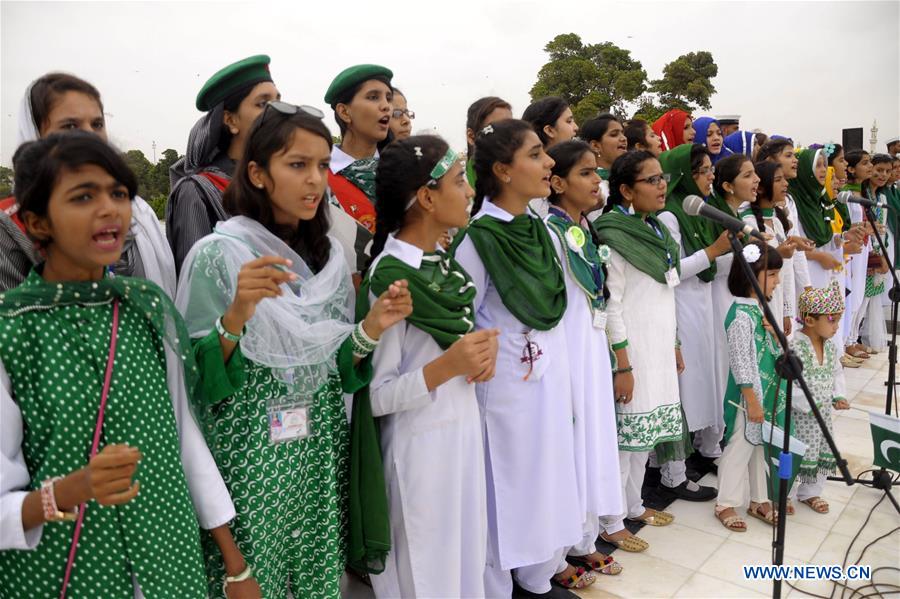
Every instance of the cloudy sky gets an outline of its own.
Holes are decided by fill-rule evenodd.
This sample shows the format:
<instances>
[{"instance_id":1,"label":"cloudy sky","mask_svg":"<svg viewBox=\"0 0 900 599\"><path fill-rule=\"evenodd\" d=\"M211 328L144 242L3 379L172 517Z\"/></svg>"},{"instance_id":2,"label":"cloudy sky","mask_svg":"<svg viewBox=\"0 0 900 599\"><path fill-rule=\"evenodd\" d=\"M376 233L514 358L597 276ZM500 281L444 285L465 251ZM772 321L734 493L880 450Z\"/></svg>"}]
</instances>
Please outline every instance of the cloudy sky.
<instances>
[{"instance_id":1,"label":"cloudy sky","mask_svg":"<svg viewBox=\"0 0 900 599\"><path fill-rule=\"evenodd\" d=\"M517 116L529 102L528 92L547 57L542 47L558 33L576 32L587 43L610 41L630 50L652 78L660 76L663 65L684 52L710 50L719 67L710 114L741 113L743 126L792 136L804 143L840 139L842 127L864 126L867 146L870 127L877 118L880 141L900 133L900 2L620 2L589 0L409 2L405 0L309 2L13 2L0 1L2 164L8 165L15 147L16 118L22 94L30 81L51 69L72 72L94 83L103 94L111 137L123 149L141 149L152 160L152 143L156 141L157 155L170 146L183 153L189 128L198 117L193 98L208 76L229 62L260 52L272 56L272 74L286 101L324 106L323 93L336 73L353 63L372 62L390 66L417 116L413 130L434 128L458 148L463 145L466 107L480 95L500 95L512 103ZM326 122L335 130L330 110Z\"/></svg>"}]
</instances>

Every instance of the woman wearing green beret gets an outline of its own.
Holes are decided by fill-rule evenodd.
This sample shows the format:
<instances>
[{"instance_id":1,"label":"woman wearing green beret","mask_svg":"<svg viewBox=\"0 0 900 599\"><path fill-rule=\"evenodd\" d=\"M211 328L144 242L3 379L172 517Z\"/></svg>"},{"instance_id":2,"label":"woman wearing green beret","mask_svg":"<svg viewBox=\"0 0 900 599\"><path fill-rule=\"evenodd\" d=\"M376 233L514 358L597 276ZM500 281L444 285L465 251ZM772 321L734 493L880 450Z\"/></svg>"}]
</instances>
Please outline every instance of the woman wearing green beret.
<instances>
[{"instance_id":1,"label":"woman wearing green beret","mask_svg":"<svg viewBox=\"0 0 900 599\"><path fill-rule=\"evenodd\" d=\"M341 143L333 147L328 177L329 188L343 212L351 216L358 223L355 227L336 210L331 210L334 223L332 233L336 235L344 246L347 256L356 256L356 264L351 266L351 271L357 273L364 269L367 258L366 248L375 232L375 174L378 158L377 145L388 137L393 107L393 94L391 85L392 71L379 65L364 64L350 67L341 72L329 86L324 99L332 108L341 133Z\"/></svg>"},{"instance_id":2,"label":"woman wearing green beret","mask_svg":"<svg viewBox=\"0 0 900 599\"><path fill-rule=\"evenodd\" d=\"M281 98L269 71L270 58L265 55L256 55L234 63L218 71L204 84L196 99L196 108L207 113L194 125L189 135L185 156L171 167L170 178L171 189L166 210L166 231L178 272L187 254L196 241L211 233L215 224L229 217L222 207L222 196L233 175L236 163L242 156L251 125L264 109L267 101Z\"/></svg>"}]
</instances>

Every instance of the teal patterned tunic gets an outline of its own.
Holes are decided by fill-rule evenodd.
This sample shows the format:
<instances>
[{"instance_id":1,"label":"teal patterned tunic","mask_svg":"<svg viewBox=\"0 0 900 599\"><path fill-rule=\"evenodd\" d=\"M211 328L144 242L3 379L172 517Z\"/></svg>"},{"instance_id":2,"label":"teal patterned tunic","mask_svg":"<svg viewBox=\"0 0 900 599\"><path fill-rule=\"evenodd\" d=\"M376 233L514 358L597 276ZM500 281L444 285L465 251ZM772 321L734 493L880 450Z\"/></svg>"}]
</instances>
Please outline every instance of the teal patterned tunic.
<instances>
[{"instance_id":1,"label":"teal patterned tunic","mask_svg":"<svg viewBox=\"0 0 900 599\"><path fill-rule=\"evenodd\" d=\"M776 406L776 401L779 397L779 390L783 388L784 382L775 371L775 363L781 352L773 338L763 326L764 316L756 300L737 297L726 317L725 324L729 350L729 378L724 400L724 410L727 440L736 432L734 428L735 416L738 409L747 407L742 394L742 389L751 387L762 406L766 421L780 424L783 419L783 405ZM743 433L748 442L758 446L761 442L761 425L746 419Z\"/></svg>"}]
</instances>

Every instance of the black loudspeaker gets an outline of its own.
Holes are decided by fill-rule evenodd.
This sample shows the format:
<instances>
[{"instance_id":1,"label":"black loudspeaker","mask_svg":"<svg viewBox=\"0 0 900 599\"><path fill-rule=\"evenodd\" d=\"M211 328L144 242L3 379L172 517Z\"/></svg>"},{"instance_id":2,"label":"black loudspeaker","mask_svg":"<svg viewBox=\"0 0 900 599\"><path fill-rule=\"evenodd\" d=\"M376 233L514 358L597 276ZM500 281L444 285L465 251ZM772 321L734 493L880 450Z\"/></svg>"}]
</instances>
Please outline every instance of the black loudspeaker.
<instances>
[{"instance_id":1,"label":"black loudspeaker","mask_svg":"<svg viewBox=\"0 0 900 599\"><path fill-rule=\"evenodd\" d=\"M842 145L845 152L852 150L863 149L863 127L855 128L843 129L842 140Z\"/></svg>"}]
</instances>

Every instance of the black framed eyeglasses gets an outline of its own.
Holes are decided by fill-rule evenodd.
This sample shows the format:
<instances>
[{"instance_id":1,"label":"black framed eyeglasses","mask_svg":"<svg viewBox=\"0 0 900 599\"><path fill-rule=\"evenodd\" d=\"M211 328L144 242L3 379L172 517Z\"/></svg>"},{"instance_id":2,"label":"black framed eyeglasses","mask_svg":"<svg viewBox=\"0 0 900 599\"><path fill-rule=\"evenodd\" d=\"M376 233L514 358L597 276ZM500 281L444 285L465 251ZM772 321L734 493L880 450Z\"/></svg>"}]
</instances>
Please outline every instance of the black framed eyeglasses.
<instances>
[{"instance_id":1,"label":"black framed eyeglasses","mask_svg":"<svg viewBox=\"0 0 900 599\"><path fill-rule=\"evenodd\" d=\"M270 107L278 113L286 116L290 116L302 112L319 119L323 119L325 115L322 111L315 107L307 105L295 105L281 101L276 100L267 102L261 118L265 119Z\"/></svg>"},{"instance_id":2,"label":"black framed eyeglasses","mask_svg":"<svg viewBox=\"0 0 900 599\"><path fill-rule=\"evenodd\" d=\"M394 109L392 112L392 117L397 119L401 118L405 115L411 120L415 120L415 113L406 109Z\"/></svg>"},{"instance_id":3,"label":"black framed eyeglasses","mask_svg":"<svg viewBox=\"0 0 900 599\"><path fill-rule=\"evenodd\" d=\"M660 181L665 181L667 184L671 179L671 175L668 173L663 173L663 174L651 176L646 178L640 179L636 179L635 182L646 182L651 185L659 185Z\"/></svg>"}]
</instances>

